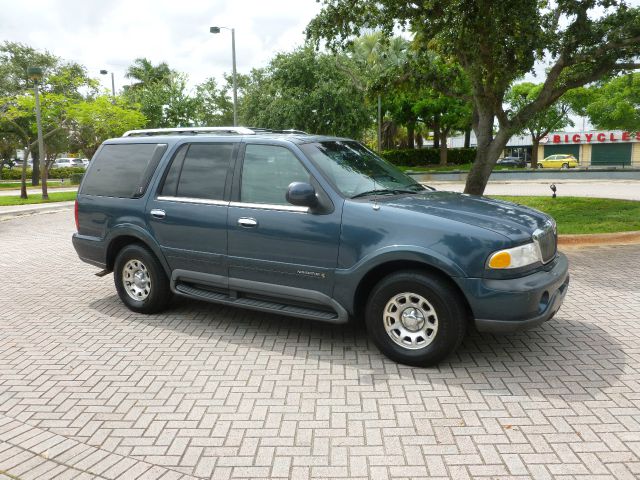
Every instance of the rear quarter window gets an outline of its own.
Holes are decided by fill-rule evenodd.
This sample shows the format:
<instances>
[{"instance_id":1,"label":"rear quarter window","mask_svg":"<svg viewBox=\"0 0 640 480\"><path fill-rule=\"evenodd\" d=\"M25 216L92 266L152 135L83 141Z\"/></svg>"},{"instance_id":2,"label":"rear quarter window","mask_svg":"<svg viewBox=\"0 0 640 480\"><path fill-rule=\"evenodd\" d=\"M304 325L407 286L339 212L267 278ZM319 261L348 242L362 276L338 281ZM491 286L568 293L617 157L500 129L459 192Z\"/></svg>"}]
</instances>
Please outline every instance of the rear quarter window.
<instances>
[{"instance_id":1,"label":"rear quarter window","mask_svg":"<svg viewBox=\"0 0 640 480\"><path fill-rule=\"evenodd\" d=\"M91 166L82 185L80 193L90 195L126 198L135 198L143 195L154 172L159 162L167 148L167 144L142 143L138 144L110 144L104 145L97 155L91 162Z\"/></svg>"}]
</instances>

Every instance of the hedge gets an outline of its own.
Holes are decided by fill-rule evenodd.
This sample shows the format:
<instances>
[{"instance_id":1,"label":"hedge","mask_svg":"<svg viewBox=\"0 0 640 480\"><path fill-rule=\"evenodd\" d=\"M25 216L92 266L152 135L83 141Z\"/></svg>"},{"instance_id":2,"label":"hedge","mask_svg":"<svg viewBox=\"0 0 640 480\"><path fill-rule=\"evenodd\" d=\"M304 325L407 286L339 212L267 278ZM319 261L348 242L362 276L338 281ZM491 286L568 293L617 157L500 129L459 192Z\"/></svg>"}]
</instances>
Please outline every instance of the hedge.
<instances>
[{"instance_id":1,"label":"hedge","mask_svg":"<svg viewBox=\"0 0 640 480\"><path fill-rule=\"evenodd\" d=\"M440 161L440 153L439 149L433 148L420 148L418 149L403 149L382 151L381 156L390 162L398 166L415 167L433 165L438 165ZM476 148L456 148L447 150L447 163L451 165L457 165L471 163L474 161L476 154Z\"/></svg>"},{"instance_id":2,"label":"hedge","mask_svg":"<svg viewBox=\"0 0 640 480\"><path fill-rule=\"evenodd\" d=\"M60 179L62 178L69 179L74 174L84 174L85 169L80 167L64 167L60 168L49 169L48 179ZM2 169L0 172L0 179L5 180L21 180L21 167L15 167L12 169ZM32 173L32 169L28 168L26 173L27 179L31 178Z\"/></svg>"}]
</instances>

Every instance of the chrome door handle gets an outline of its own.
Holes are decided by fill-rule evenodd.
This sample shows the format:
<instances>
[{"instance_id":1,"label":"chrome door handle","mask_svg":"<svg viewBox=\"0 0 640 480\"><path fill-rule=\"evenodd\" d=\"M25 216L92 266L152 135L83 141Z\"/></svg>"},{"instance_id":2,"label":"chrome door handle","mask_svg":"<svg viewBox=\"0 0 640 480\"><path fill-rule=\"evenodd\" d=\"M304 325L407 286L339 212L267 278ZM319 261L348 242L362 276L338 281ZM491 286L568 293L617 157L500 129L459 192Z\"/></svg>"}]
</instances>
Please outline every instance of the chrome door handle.
<instances>
[{"instance_id":1,"label":"chrome door handle","mask_svg":"<svg viewBox=\"0 0 640 480\"><path fill-rule=\"evenodd\" d=\"M150 212L151 216L152 216L155 218L161 219L165 218L166 214L166 213L164 210L160 209L152 209Z\"/></svg>"},{"instance_id":2,"label":"chrome door handle","mask_svg":"<svg viewBox=\"0 0 640 480\"><path fill-rule=\"evenodd\" d=\"M253 218L246 217L242 217L237 220L237 224L242 227L249 228L256 227L259 223Z\"/></svg>"}]
</instances>

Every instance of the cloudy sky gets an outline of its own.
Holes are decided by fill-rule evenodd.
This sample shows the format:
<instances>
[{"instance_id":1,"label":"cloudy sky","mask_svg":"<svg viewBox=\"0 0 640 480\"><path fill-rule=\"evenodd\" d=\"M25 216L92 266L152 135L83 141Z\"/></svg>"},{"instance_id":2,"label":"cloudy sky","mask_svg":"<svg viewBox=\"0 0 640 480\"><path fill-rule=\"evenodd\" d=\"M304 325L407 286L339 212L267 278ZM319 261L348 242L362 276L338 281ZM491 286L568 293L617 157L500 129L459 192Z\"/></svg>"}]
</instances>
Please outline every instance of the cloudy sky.
<instances>
[{"instance_id":1,"label":"cloudy sky","mask_svg":"<svg viewBox=\"0 0 640 480\"><path fill-rule=\"evenodd\" d=\"M304 28L320 9L320 5L314 0L123 0L0 0L0 40L19 41L38 49L45 49L62 58L78 62L86 66L90 74L100 78L99 69L114 71L117 90L127 81L123 73L136 57L147 57L154 63L165 61L174 69L188 74L192 86L211 76L221 78L223 72L231 72L231 32L224 30L218 35L209 34L209 26L227 26L236 28L237 70L247 74L251 68L264 66L277 51L289 51L304 42ZM104 88L110 88L110 79L102 77Z\"/></svg>"}]
</instances>

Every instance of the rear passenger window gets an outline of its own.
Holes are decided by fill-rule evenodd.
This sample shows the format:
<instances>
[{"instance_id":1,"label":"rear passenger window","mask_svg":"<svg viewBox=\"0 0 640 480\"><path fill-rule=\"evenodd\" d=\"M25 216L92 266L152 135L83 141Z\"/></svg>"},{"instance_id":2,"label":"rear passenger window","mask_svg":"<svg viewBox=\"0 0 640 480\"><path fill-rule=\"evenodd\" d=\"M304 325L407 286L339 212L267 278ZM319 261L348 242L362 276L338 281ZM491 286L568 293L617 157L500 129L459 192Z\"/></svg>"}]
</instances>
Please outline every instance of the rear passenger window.
<instances>
[{"instance_id":1,"label":"rear passenger window","mask_svg":"<svg viewBox=\"0 0 640 480\"><path fill-rule=\"evenodd\" d=\"M175 156L166 177L160 194L164 196L172 196L216 200L223 200L226 179L235 144L229 143L202 144L197 143L182 148Z\"/></svg>"},{"instance_id":2,"label":"rear passenger window","mask_svg":"<svg viewBox=\"0 0 640 480\"><path fill-rule=\"evenodd\" d=\"M139 144L111 144L103 145L98 155L92 160L90 168L83 183L80 193L90 195L129 198L139 197L144 193L159 161L167 148L167 144L141 143Z\"/></svg>"},{"instance_id":3,"label":"rear passenger window","mask_svg":"<svg viewBox=\"0 0 640 480\"><path fill-rule=\"evenodd\" d=\"M288 205L285 197L288 187L293 182L310 182L310 175L293 153L284 147L269 145L255 145L249 144L246 148L242 171L241 188L241 202L250 203L281 205Z\"/></svg>"}]
</instances>

